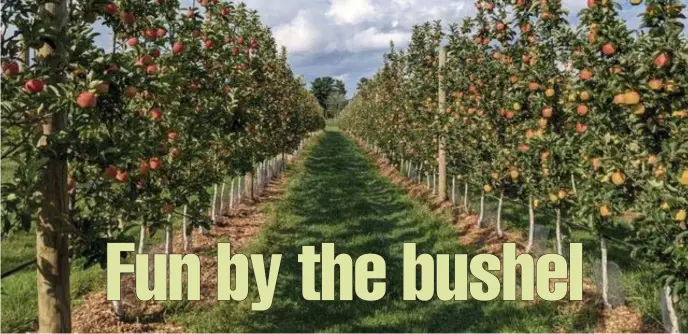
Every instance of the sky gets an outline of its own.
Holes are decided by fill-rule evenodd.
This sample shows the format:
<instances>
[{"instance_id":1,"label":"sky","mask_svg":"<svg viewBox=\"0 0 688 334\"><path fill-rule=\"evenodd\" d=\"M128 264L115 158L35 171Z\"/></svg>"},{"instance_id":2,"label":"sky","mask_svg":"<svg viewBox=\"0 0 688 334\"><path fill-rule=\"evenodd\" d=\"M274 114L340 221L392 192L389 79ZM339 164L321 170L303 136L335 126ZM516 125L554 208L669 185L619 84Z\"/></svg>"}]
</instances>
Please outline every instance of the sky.
<instances>
[{"instance_id":1,"label":"sky","mask_svg":"<svg viewBox=\"0 0 688 334\"><path fill-rule=\"evenodd\" d=\"M278 43L287 47L290 64L297 75L304 75L307 83L320 76L331 76L344 81L350 98L355 91L356 85L360 78L372 76L382 64L382 54L388 50L391 40L399 47L406 47L411 36L412 25L440 19L445 26L459 22L465 17L475 15L474 0L273 0L243 0L250 8L258 10L263 23L271 27ZM631 6L627 0L621 0L625 7L621 14L631 28L637 28L639 23L638 15L645 6ZM569 22L574 26L578 23L577 14L586 4L586 0L561 0L570 13ZM191 4L191 0L183 0L187 7ZM101 36L109 41L111 37Z\"/></svg>"}]
</instances>

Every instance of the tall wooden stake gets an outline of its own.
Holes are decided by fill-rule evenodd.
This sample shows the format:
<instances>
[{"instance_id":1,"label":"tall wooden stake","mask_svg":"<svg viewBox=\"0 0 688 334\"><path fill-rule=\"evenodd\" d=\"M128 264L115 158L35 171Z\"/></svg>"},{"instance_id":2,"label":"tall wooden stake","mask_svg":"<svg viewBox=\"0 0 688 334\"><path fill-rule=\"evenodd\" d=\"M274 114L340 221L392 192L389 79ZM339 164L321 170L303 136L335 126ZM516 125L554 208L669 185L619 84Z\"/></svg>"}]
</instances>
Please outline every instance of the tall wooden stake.
<instances>
[{"instance_id":1,"label":"tall wooden stake","mask_svg":"<svg viewBox=\"0 0 688 334\"><path fill-rule=\"evenodd\" d=\"M66 217L68 217L67 162L63 157L51 154L45 149L47 161L41 172L41 187L40 191L44 196L39 210L36 234L37 282L38 310L38 332L71 332L70 270L69 239ZM51 66L53 71L49 84L53 85L65 80L62 73L64 52L62 43L55 41L52 43L45 43L38 51L38 56ZM49 22L56 31L62 31L66 25L68 17L67 0L54 0L44 4L41 12L43 20ZM38 144L40 146L49 146L49 139L66 128L66 114L64 110L55 110L51 117L47 117L42 124L42 136Z\"/></svg>"}]
</instances>

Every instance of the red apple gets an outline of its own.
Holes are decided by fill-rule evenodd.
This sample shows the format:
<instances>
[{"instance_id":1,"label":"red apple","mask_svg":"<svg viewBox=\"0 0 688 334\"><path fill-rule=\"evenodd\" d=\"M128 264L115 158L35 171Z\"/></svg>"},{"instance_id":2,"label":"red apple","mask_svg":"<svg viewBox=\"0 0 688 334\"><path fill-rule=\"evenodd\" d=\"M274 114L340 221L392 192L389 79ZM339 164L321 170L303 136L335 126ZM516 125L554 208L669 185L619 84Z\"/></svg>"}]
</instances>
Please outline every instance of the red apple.
<instances>
[{"instance_id":1,"label":"red apple","mask_svg":"<svg viewBox=\"0 0 688 334\"><path fill-rule=\"evenodd\" d=\"M14 61L3 64L3 67L2 65L3 72L6 76L10 76L18 73L19 71L19 64Z\"/></svg>"},{"instance_id":2,"label":"red apple","mask_svg":"<svg viewBox=\"0 0 688 334\"><path fill-rule=\"evenodd\" d=\"M151 158L149 161L149 165L152 170L158 170L162 168L162 160L158 158Z\"/></svg>"},{"instance_id":3,"label":"red apple","mask_svg":"<svg viewBox=\"0 0 688 334\"><path fill-rule=\"evenodd\" d=\"M135 21L135 19L134 15L130 12L124 12L120 13L120 20L126 24L128 25L132 25Z\"/></svg>"},{"instance_id":4,"label":"red apple","mask_svg":"<svg viewBox=\"0 0 688 334\"><path fill-rule=\"evenodd\" d=\"M80 94L77 98L77 105L81 108L92 108L96 106L97 100L96 95L88 91L85 91Z\"/></svg>"},{"instance_id":5,"label":"red apple","mask_svg":"<svg viewBox=\"0 0 688 334\"><path fill-rule=\"evenodd\" d=\"M42 80L34 79L30 79L25 83L24 87L28 92L33 93L38 93L42 92L44 88L44 84Z\"/></svg>"},{"instance_id":6,"label":"red apple","mask_svg":"<svg viewBox=\"0 0 688 334\"><path fill-rule=\"evenodd\" d=\"M670 57L666 52L662 53L655 58L654 63L657 67L661 68L665 66L671 62L671 58Z\"/></svg>"},{"instance_id":7,"label":"red apple","mask_svg":"<svg viewBox=\"0 0 688 334\"><path fill-rule=\"evenodd\" d=\"M174 42L173 49L172 47L174 53L182 53L184 49L184 47L182 43L180 42L176 42L175 44Z\"/></svg>"},{"instance_id":8,"label":"red apple","mask_svg":"<svg viewBox=\"0 0 688 334\"><path fill-rule=\"evenodd\" d=\"M115 179L115 178L117 175L117 168L111 164L104 169L104 175L106 179L111 179L109 180Z\"/></svg>"},{"instance_id":9,"label":"red apple","mask_svg":"<svg viewBox=\"0 0 688 334\"><path fill-rule=\"evenodd\" d=\"M121 182L126 182L128 179L128 173L125 171L118 170L116 174L116 179Z\"/></svg>"},{"instance_id":10,"label":"red apple","mask_svg":"<svg viewBox=\"0 0 688 334\"><path fill-rule=\"evenodd\" d=\"M118 10L118 6L114 3L109 3L104 5L104 10L107 14L114 15Z\"/></svg>"},{"instance_id":11,"label":"red apple","mask_svg":"<svg viewBox=\"0 0 688 334\"><path fill-rule=\"evenodd\" d=\"M160 108L152 108L149 113L152 120L159 120L162 116L162 112Z\"/></svg>"},{"instance_id":12,"label":"red apple","mask_svg":"<svg viewBox=\"0 0 688 334\"><path fill-rule=\"evenodd\" d=\"M136 47L134 46L138 45L138 38L134 37L132 37L127 40L127 44L131 47Z\"/></svg>"}]
</instances>

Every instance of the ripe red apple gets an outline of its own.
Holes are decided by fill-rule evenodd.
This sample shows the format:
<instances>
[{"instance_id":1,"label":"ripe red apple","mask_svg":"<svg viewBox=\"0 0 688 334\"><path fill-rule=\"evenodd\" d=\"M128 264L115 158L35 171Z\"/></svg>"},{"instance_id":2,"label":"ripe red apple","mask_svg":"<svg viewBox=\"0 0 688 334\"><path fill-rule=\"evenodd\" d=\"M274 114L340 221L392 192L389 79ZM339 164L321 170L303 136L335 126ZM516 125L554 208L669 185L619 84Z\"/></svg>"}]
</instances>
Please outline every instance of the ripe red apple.
<instances>
[{"instance_id":1,"label":"ripe red apple","mask_svg":"<svg viewBox=\"0 0 688 334\"><path fill-rule=\"evenodd\" d=\"M152 50L151 50L150 54L151 56L156 58L160 57L161 52L160 51L159 49L154 49Z\"/></svg>"},{"instance_id":2,"label":"ripe red apple","mask_svg":"<svg viewBox=\"0 0 688 334\"><path fill-rule=\"evenodd\" d=\"M118 6L114 3L109 3L104 5L104 10L107 14L114 15L118 10Z\"/></svg>"},{"instance_id":3,"label":"ripe red apple","mask_svg":"<svg viewBox=\"0 0 688 334\"><path fill-rule=\"evenodd\" d=\"M117 175L117 168L111 164L104 169L104 175L106 179L110 179L110 180L114 179Z\"/></svg>"},{"instance_id":4,"label":"ripe red apple","mask_svg":"<svg viewBox=\"0 0 688 334\"><path fill-rule=\"evenodd\" d=\"M214 46L214 42L212 40L206 39L204 42L205 49L206 48L212 48Z\"/></svg>"},{"instance_id":5,"label":"ripe red apple","mask_svg":"<svg viewBox=\"0 0 688 334\"><path fill-rule=\"evenodd\" d=\"M592 78L593 74L589 70L585 69L580 72L579 76L581 80L589 80Z\"/></svg>"},{"instance_id":6,"label":"ripe red apple","mask_svg":"<svg viewBox=\"0 0 688 334\"><path fill-rule=\"evenodd\" d=\"M152 120L159 120L162 116L162 112L160 108L152 108L149 113Z\"/></svg>"},{"instance_id":7,"label":"ripe red apple","mask_svg":"<svg viewBox=\"0 0 688 334\"><path fill-rule=\"evenodd\" d=\"M168 132L167 137L170 140L176 140L178 136L179 135L175 132L173 131L169 131L171 132Z\"/></svg>"},{"instance_id":8,"label":"ripe red apple","mask_svg":"<svg viewBox=\"0 0 688 334\"><path fill-rule=\"evenodd\" d=\"M657 67L661 68L665 66L671 62L671 57L665 52L663 53L662 53L655 58L654 63Z\"/></svg>"},{"instance_id":9,"label":"ripe red apple","mask_svg":"<svg viewBox=\"0 0 688 334\"><path fill-rule=\"evenodd\" d=\"M144 38L150 41L154 41L157 40L158 37L157 32L156 30L151 28L152 29L146 29L143 34Z\"/></svg>"},{"instance_id":10,"label":"ripe red apple","mask_svg":"<svg viewBox=\"0 0 688 334\"><path fill-rule=\"evenodd\" d=\"M158 66L154 64L153 64L146 67L146 73L151 75L157 73L158 69Z\"/></svg>"},{"instance_id":11,"label":"ripe red apple","mask_svg":"<svg viewBox=\"0 0 688 334\"><path fill-rule=\"evenodd\" d=\"M156 157L157 158L151 158L149 161L149 165L152 170L158 170L162 168L162 160Z\"/></svg>"},{"instance_id":12,"label":"ripe red apple","mask_svg":"<svg viewBox=\"0 0 688 334\"><path fill-rule=\"evenodd\" d=\"M38 93L42 92L44 88L44 84L42 80L35 79L31 79L25 82L24 88L29 92L32 93Z\"/></svg>"},{"instance_id":13,"label":"ripe red apple","mask_svg":"<svg viewBox=\"0 0 688 334\"><path fill-rule=\"evenodd\" d=\"M16 74L19 72L19 64L14 61L3 64L3 67L2 65L4 75L9 76Z\"/></svg>"},{"instance_id":14,"label":"ripe red apple","mask_svg":"<svg viewBox=\"0 0 688 334\"><path fill-rule=\"evenodd\" d=\"M588 8L594 8L596 5L596 0L587 0L587 4Z\"/></svg>"},{"instance_id":15,"label":"ripe red apple","mask_svg":"<svg viewBox=\"0 0 688 334\"><path fill-rule=\"evenodd\" d=\"M77 105L81 108L92 108L96 106L97 100L96 95L88 91L85 91L80 94L77 98Z\"/></svg>"},{"instance_id":16,"label":"ripe red apple","mask_svg":"<svg viewBox=\"0 0 688 334\"><path fill-rule=\"evenodd\" d=\"M174 206L172 204L168 203L164 205L163 208L164 213L168 213L168 214L172 212L174 208Z\"/></svg>"},{"instance_id":17,"label":"ripe red apple","mask_svg":"<svg viewBox=\"0 0 688 334\"><path fill-rule=\"evenodd\" d=\"M124 12L120 13L120 20L126 24L128 25L132 25L135 21L135 19L134 15L130 12Z\"/></svg>"},{"instance_id":18,"label":"ripe red apple","mask_svg":"<svg viewBox=\"0 0 688 334\"><path fill-rule=\"evenodd\" d=\"M607 56L613 56L616 52L616 47L611 43L607 43L603 45L602 49L602 53Z\"/></svg>"},{"instance_id":19,"label":"ripe red apple","mask_svg":"<svg viewBox=\"0 0 688 334\"><path fill-rule=\"evenodd\" d=\"M220 12L222 14L220 15L226 16L230 14L231 14L231 9L227 7L223 7Z\"/></svg>"},{"instance_id":20,"label":"ripe red apple","mask_svg":"<svg viewBox=\"0 0 688 334\"><path fill-rule=\"evenodd\" d=\"M131 47L136 47L134 46L138 45L138 38L134 37L132 37L127 40L127 44Z\"/></svg>"},{"instance_id":21,"label":"ripe red apple","mask_svg":"<svg viewBox=\"0 0 688 334\"><path fill-rule=\"evenodd\" d=\"M172 47L174 53L182 53L184 49L184 47L182 43L180 42L176 42L175 44L174 42L173 49Z\"/></svg>"},{"instance_id":22,"label":"ripe red apple","mask_svg":"<svg viewBox=\"0 0 688 334\"><path fill-rule=\"evenodd\" d=\"M150 164L142 160L139 163L138 170L141 175L147 175L150 173L151 169Z\"/></svg>"},{"instance_id":23,"label":"ripe red apple","mask_svg":"<svg viewBox=\"0 0 688 334\"><path fill-rule=\"evenodd\" d=\"M544 107L542 111L542 117L546 118L550 118L552 115L553 111L551 107Z\"/></svg>"},{"instance_id":24,"label":"ripe red apple","mask_svg":"<svg viewBox=\"0 0 688 334\"><path fill-rule=\"evenodd\" d=\"M167 34L167 30L164 28L158 28L156 32L158 38L162 38Z\"/></svg>"},{"instance_id":25,"label":"ripe red apple","mask_svg":"<svg viewBox=\"0 0 688 334\"><path fill-rule=\"evenodd\" d=\"M585 116L588 112L588 108L585 104L581 104L577 106L577 113L581 116Z\"/></svg>"},{"instance_id":26,"label":"ripe red apple","mask_svg":"<svg viewBox=\"0 0 688 334\"><path fill-rule=\"evenodd\" d=\"M140 58L140 63L144 65L149 65L153 64L153 61L152 56L148 55L145 55Z\"/></svg>"},{"instance_id":27,"label":"ripe red apple","mask_svg":"<svg viewBox=\"0 0 688 334\"><path fill-rule=\"evenodd\" d=\"M587 131L587 127L588 126L580 122L578 122L576 126L576 131L581 134Z\"/></svg>"},{"instance_id":28,"label":"ripe red apple","mask_svg":"<svg viewBox=\"0 0 688 334\"><path fill-rule=\"evenodd\" d=\"M128 179L128 173L125 171L118 170L116 175L116 179L121 182L126 182Z\"/></svg>"},{"instance_id":29,"label":"ripe red apple","mask_svg":"<svg viewBox=\"0 0 688 334\"><path fill-rule=\"evenodd\" d=\"M141 179L139 179L136 183L137 190L138 189L143 189L145 186L145 182Z\"/></svg>"}]
</instances>

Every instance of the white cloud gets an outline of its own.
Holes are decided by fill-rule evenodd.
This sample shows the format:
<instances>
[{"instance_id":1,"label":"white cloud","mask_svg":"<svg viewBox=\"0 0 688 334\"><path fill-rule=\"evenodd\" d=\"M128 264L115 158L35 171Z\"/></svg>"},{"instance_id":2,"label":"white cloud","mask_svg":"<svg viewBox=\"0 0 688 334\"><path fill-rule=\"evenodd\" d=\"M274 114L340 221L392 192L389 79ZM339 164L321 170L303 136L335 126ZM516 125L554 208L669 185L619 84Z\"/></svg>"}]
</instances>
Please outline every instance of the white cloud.
<instances>
[{"instance_id":1,"label":"white cloud","mask_svg":"<svg viewBox=\"0 0 688 334\"><path fill-rule=\"evenodd\" d=\"M391 40L397 45L405 45L410 40L411 32L409 31L394 30L385 32L383 31L379 31L376 27L372 27L359 32L349 38L345 43L344 47L346 51L353 52L357 52L375 50L383 50L388 48Z\"/></svg>"},{"instance_id":2,"label":"white cloud","mask_svg":"<svg viewBox=\"0 0 688 334\"><path fill-rule=\"evenodd\" d=\"M370 0L333 0L329 9L326 14L326 16L332 18L337 25L355 25L374 18L377 16L376 10Z\"/></svg>"},{"instance_id":3,"label":"white cloud","mask_svg":"<svg viewBox=\"0 0 688 334\"><path fill-rule=\"evenodd\" d=\"M274 34L276 41L280 44L286 46L290 53L303 53L314 52L319 36L318 30L308 19L308 12L301 10L291 22L279 26L275 29Z\"/></svg>"}]
</instances>

